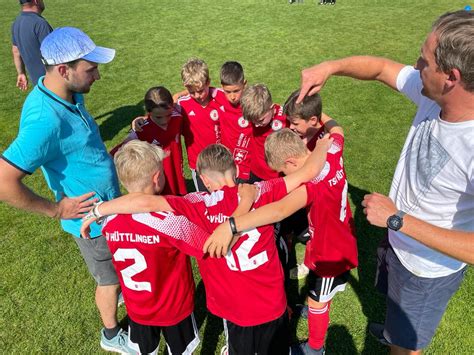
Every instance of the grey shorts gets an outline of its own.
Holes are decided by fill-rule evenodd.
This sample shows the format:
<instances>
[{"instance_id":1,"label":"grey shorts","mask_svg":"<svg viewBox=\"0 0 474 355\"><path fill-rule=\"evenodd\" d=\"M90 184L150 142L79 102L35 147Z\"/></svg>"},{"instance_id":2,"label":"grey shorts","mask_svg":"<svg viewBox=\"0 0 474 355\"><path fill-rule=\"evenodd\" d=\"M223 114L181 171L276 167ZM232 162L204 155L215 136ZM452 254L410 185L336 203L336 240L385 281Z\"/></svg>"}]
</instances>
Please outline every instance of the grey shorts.
<instances>
[{"instance_id":1,"label":"grey shorts","mask_svg":"<svg viewBox=\"0 0 474 355\"><path fill-rule=\"evenodd\" d=\"M445 277L431 278L418 277L406 269L400 262L390 245L386 242L378 248L378 266L376 278L376 288L386 295L387 308L385 322L384 335L389 343L411 350L420 350L426 348L429 344L445 311L447 305L451 297L458 289L464 277L466 268Z\"/></svg>"},{"instance_id":2,"label":"grey shorts","mask_svg":"<svg viewBox=\"0 0 474 355\"><path fill-rule=\"evenodd\" d=\"M117 275L112 262L112 256L107 245L106 239L102 236L91 239L86 239L74 237L75 240L85 261L89 271L99 286L115 285L120 283L119 282Z\"/></svg>"}]
</instances>

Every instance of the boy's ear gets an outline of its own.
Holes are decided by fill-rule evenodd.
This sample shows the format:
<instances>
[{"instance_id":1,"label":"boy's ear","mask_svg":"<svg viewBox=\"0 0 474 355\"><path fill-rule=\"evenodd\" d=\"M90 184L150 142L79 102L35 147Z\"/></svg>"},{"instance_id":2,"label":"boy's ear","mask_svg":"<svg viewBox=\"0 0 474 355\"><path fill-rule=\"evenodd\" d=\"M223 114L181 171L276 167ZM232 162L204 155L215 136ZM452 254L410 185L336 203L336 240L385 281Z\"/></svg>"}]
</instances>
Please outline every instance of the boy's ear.
<instances>
[{"instance_id":1,"label":"boy's ear","mask_svg":"<svg viewBox=\"0 0 474 355\"><path fill-rule=\"evenodd\" d=\"M205 186L209 191L210 189L210 184L211 186L210 180L207 176L203 174L199 174L200 177Z\"/></svg>"},{"instance_id":2,"label":"boy's ear","mask_svg":"<svg viewBox=\"0 0 474 355\"><path fill-rule=\"evenodd\" d=\"M284 167L289 166L297 167L297 159L292 157L285 159L284 164L286 166Z\"/></svg>"},{"instance_id":3,"label":"boy's ear","mask_svg":"<svg viewBox=\"0 0 474 355\"><path fill-rule=\"evenodd\" d=\"M308 121L309 121L312 126L316 126L319 122L320 124L320 119L316 116L311 116Z\"/></svg>"},{"instance_id":4,"label":"boy's ear","mask_svg":"<svg viewBox=\"0 0 474 355\"><path fill-rule=\"evenodd\" d=\"M153 184L155 185L155 186L159 184L161 173L162 175L162 171L160 170L158 170L152 177Z\"/></svg>"}]
</instances>

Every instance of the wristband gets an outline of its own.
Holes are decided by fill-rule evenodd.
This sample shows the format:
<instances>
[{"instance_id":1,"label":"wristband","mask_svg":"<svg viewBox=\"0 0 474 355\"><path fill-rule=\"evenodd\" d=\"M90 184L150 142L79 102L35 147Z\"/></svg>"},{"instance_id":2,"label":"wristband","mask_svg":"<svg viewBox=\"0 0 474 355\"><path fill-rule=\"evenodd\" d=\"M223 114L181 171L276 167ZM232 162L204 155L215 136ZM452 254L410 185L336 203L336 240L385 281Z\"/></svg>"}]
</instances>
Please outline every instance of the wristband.
<instances>
[{"instance_id":1,"label":"wristband","mask_svg":"<svg viewBox=\"0 0 474 355\"><path fill-rule=\"evenodd\" d=\"M231 217L227 220L229 220L229 224L231 229L232 235L234 235L238 234L234 217Z\"/></svg>"},{"instance_id":2,"label":"wristband","mask_svg":"<svg viewBox=\"0 0 474 355\"><path fill-rule=\"evenodd\" d=\"M92 210L91 209L92 215L97 219L99 219L104 216L99 212L98 207L104 202L102 201L96 203L95 204Z\"/></svg>"}]
</instances>

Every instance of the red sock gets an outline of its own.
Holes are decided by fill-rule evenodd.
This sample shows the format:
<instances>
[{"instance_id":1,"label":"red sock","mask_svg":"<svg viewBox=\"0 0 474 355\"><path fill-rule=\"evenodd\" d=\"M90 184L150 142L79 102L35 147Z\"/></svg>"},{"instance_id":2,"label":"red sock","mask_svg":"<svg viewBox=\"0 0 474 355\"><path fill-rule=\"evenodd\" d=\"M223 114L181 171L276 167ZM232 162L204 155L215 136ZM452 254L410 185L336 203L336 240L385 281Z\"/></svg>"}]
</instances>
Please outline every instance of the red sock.
<instances>
[{"instance_id":1,"label":"red sock","mask_svg":"<svg viewBox=\"0 0 474 355\"><path fill-rule=\"evenodd\" d=\"M308 316L309 338L308 342L311 348L315 349L319 349L324 346L325 338L327 331L329 323L330 317L329 318L330 304L332 302L328 302L323 308L315 308L308 305Z\"/></svg>"}]
</instances>

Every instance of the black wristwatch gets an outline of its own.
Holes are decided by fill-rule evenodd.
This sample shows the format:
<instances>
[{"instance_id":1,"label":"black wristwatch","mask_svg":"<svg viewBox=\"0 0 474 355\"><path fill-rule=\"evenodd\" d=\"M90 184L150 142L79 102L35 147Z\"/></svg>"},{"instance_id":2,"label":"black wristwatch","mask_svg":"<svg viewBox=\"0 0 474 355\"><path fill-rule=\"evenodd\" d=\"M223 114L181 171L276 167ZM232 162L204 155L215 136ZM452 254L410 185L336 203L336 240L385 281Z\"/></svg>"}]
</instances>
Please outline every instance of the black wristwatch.
<instances>
[{"instance_id":1,"label":"black wristwatch","mask_svg":"<svg viewBox=\"0 0 474 355\"><path fill-rule=\"evenodd\" d=\"M392 230L397 231L403 226L403 218L406 213L400 210L398 210L397 213L391 216L387 219L387 227Z\"/></svg>"}]
</instances>

